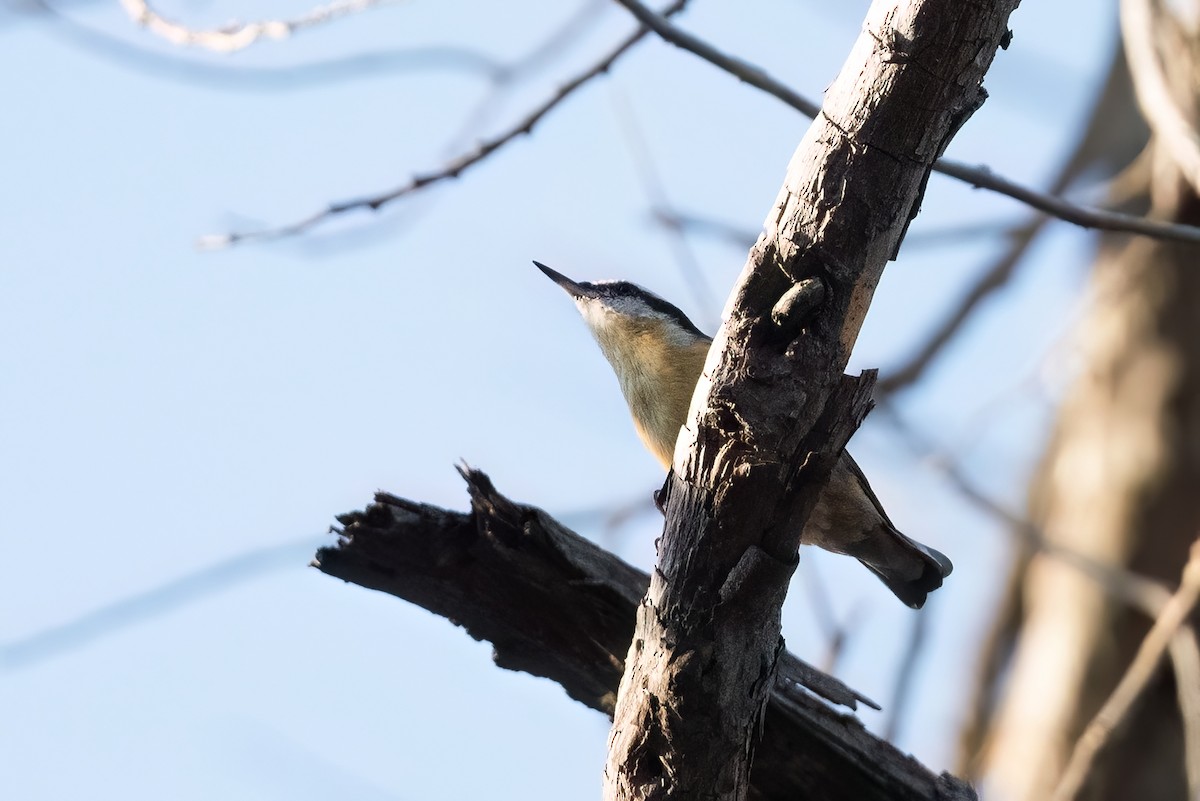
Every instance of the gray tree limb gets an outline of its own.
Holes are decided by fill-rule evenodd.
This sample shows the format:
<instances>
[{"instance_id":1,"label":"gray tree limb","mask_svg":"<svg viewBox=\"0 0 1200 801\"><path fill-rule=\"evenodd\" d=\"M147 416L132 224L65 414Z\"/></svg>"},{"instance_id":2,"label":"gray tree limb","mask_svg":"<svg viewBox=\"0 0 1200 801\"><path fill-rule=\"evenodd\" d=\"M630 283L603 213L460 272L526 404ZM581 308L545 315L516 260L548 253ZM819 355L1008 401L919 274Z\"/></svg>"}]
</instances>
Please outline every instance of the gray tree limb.
<instances>
[{"instance_id":1,"label":"gray tree limb","mask_svg":"<svg viewBox=\"0 0 1200 801\"><path fill-rule=\"evenodd\" d=\"M474 638L492 642L497 665L552 679L580 702L611 716L639 604L650 577L562 526L540 509L515 503L499 493L481 471L463 470L471 499L471 512L459 513L381 493L368 509L340 516L339 543L319 551L313 564L331 576L408 600L460 625ZM854 708L857 702L873 703L784 651L767 706L762 743L750 778L752 799L822 798L843 801L925 801L975 798L969 787L946 773L940 776L867 731L855 717L837 711L800 687L804 686L837 704Z\"/></svg>"}]
</instances>

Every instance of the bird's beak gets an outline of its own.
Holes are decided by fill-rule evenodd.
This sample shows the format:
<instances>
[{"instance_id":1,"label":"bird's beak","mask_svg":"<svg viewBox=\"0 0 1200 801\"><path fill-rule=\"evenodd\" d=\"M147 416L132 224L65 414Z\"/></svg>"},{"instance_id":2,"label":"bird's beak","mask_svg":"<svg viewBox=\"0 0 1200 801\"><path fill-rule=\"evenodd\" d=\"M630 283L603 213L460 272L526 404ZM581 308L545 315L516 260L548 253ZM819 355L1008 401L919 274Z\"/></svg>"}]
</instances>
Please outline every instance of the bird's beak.
<instances>
[{"instance_id":1,"label":"bird's beak","mask_svg":"<svg viewBox=\"0 0 1200 801\"><path fill-rule=\"evenodd\" d=\"M578 283L537 261L532 262L548 277L574 298L592 298L597 296L595 289L589 285Z\"/></svg>"}]
</instances>

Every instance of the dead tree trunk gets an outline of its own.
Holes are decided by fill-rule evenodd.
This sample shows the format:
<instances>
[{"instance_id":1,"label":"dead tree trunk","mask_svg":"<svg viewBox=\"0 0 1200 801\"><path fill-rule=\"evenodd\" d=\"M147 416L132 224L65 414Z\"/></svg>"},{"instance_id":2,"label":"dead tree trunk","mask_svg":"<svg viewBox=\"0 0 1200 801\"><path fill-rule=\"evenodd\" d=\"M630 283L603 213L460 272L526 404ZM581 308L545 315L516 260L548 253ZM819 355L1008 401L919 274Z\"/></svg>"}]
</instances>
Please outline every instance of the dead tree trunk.
<instances>
[{"instance_id":1,"label":"dead tree trunk","mask_svg":"<svg viewBox=\"0 0 1200 801\"><path fill-rule=\"evenodd\" d=\"M1098 260L1093 281L1096 303L1084 330L1088 366L1063 406L1042 471L1043 485L1034 489L1035 519L1052 541L1103 562L1127 566L1133 572L1174 583L1200 524L1200 275L1197 248L1142 240L1107 247ZM983 773L995 778L1006 799L1042 799L1058 779L1073 741L1118 680L1149 626L1145 617L1114 600L1094 581L1049 557L1036 556L1015 588L1022 611L1020 627L1012 632L1010 678L984 746ZM1118 740L1095 783L1096 798L1185 798L1180 719L1170 674L1165 672L1123 737ZM1184 198L1171 220L1200 223L1200 205L1194 195Z\"/></svg>"},{"instance_id":2,"label":"dead tree trunk","mask_svg":"<svg viewBox=\"0 0 1200 801\"><path fill-rule=\"evenodd\" d=\"M845 378L842 373L883 267L896 251L919 205L933 163L959 127L983 101L982 79L1007 31L1007 19L1016 1L966 5L956 0L873 4L862 34L792 160L780 195L748 260L697 390L667 485L667 522L649 592L641 605L616 707L606 774L606 799L744 799L749 787L750 765L781 648L779 612L796 560L800 532L830 469L869 406L871 383Z\"/></svg>"},{"instance_id":3,"label":"dead tree trunk","mask_svg":"<svg viewBox=\"0 0 1200 801\"><path fill-rule=\"evenodd\" d=\"M1053 543L1173 585L1200 526L1200 268L1200 247L1110 236L1101 247L1092 278L1094 305L1080 335L1086 366L1062 406L1032 497L1033 517ZM1011 652L1007 684L989 691L1002 699L987 729L979 765L1004 801L1030 801L1047 797L1061 775L1073 742L1119 679L1149 627L1149 620L1108 596L1098 584L1049 557L1037 555L1012 586L1009 609L1015 624L1002 634L995 652ZM1086 797L1096 799L1186 799L1181 720L1170 667L1163 670L1126 727L1109 746L1089 784ZM1125 178L1140 182L1141 205L1163 220L1200 224L1200 198L1160 136L1154 136L1137 169ZM1175 72L1175 100L1195 118L1193 65L1198 42L1194 30L1188 44L1172 50L1164 64ZM1164 31L1165 41L1184 44Z\"/></svg>"}]
</instances>

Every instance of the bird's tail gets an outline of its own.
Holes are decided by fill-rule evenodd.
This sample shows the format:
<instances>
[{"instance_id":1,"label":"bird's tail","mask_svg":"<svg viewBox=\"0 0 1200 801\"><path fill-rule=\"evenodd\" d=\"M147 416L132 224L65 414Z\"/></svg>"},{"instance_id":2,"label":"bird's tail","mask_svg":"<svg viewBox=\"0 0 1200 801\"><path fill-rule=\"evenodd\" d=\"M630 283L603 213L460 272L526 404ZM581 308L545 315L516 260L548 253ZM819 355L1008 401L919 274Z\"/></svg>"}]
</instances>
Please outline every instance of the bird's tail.
<instances>
[{"instance_id":1,"label":"bird's tail","mask_svg":"<svg viewBox=\"0 0 1200 801\"><path fill-rule=\"evenodd\" d=\"M941 552L912 540L891 527L881 526L881 530L869 539L875 547L869 549L874 553L854 553L860 562L880 578L883 582L903 603L914 609L920 609L924 604L929 593L941 587L943 580L954 570L951 561Z\"/></svg>"}]
</instances>

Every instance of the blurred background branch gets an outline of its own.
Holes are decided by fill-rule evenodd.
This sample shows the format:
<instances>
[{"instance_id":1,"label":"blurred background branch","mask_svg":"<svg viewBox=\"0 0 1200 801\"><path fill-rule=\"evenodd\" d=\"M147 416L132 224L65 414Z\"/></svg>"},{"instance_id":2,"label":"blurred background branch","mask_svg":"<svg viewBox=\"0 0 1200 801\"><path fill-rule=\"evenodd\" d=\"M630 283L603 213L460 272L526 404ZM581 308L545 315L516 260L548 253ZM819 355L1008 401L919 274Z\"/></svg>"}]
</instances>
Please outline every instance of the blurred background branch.
<instances>
[{"instance_id":1,"label":"blurred background branch","mask_svg":"<svg viewBox=\"0 0 1200 801\"><path fill-rule=\"evenodd\" d=\"M1200 594L1200 541L1192 545L1192 555L1185 566L1179 590L1166 601L1128 668L1112 693L1079 737L1053 796L1054 801L1072 801L1081 796L1087 780L1093 776L1095 761L1104 750L1116 729L1121 725L1156 673L1159 663L1176 633L1192 614ZM1189 795L1195 798L1200 792L1200 785L1190 784ZM1196 765L1189 765L1189 772L1194 780Z\"/></svg>"},{"instance_id":2,"label":"blurred background branch","mask_svg":"<svg viewBox=\"0 0 1200 801\"><path fill-rule=\"evenodd\" d=\"M290 19L273 19L251 22L231 22L217 29L198 30L166 18L154 10L146 0L119 0L132 21L176 46L201 48L223 53L229 53L244 49L265 39L282 40L303 29L327 24L340 18L361 13L396 0L340 0L315 7L300 16Z\"/></svg>"}]
</instances>

